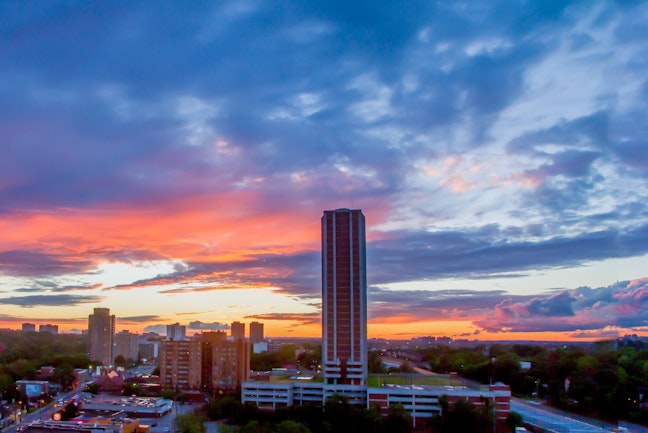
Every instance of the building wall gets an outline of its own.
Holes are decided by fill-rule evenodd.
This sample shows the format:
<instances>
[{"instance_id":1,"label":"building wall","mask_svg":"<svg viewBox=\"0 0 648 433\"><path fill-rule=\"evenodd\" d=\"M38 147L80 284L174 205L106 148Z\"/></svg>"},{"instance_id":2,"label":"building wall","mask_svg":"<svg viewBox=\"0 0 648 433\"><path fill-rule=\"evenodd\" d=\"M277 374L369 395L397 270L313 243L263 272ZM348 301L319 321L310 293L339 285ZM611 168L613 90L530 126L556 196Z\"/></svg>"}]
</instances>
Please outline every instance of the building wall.
<instances>
[{"instance_id":1,"label":"building wall","mask_svg":"<svg viewBox=\"0 0 648 433\"><path fill-rule=\"evenodd\" d=\"M206 336L203 342L203 359L206 363L203 372L203 384L205 388L213 392L222 391L234 391L240 389L243 382L250 379L250 343L242 340L232 341L223 340L222 338L212 339Z\"/></svg>"},{"instance_id":2,"label":"building wall","mask_svg":"<svg viewBox=\"0 0 648 433\"><path fill-rule=\"evenodd\" d=\"M113 340L115 329L115 316L110 314L109 308L94 308L94 314L89 315L88 324L88 355L91 361L99 361L106 366L112 365L114 361L113 352Z\"/></svg>"},{"instance_id":3,"label":"building wall","mask_svg":"<svg viewBox=\"0 0 648 433\"><path fill-rule=\"evenodd\" d=\"M322 220L322 286L323 308L323 375L328 384L365 384L367 375L366 314L366 257L365 218L360 210L339 209L334 211L325 211Z\"/></svg>"},{"instance_id":4,"label":"building wall","mask_svg":"<svg viewBox=\"0 0 648 433\"><path fill-rule=\"evenodd\" d=\"M202 350L200 341L190 340L165 340L161 342L159 361L160 369L160 382L162 389L188 391L201 389L202 371Z\"/></svg>"},{"instance_id":5,"label":"building wall","mask_svg":"<svg viewBox=\"0 0 648 433\"><path fill-rule=\"evenodd\" d=\"M126 359L131 359L137 362L139 351L139 343L138 345L139 335L137 334L131 333L128 331L123 331L114 335L115 344L115 348L114 353L115 357L122 355Z\"/></svg>"},{"instance_id":6,"label":"building wall","mask_svg":"<svg viewBox=\"0 0 648 433\"><path fill-rule=\"evenodd\" d=\"M309 404L322 407L327 399L342 396L346 397L350 404L377 408L383 416L387 416L390 405L399 404L413 417L414 421L441 413L442 409L439 399L445 395L451 404L459 400L467 400L479 407L495 402L495 408L498 425L503 426L510 411L510 388L505 385L486 386L478 389L469 388L464 386L451 387L429 386L390 386L378 388L368 388L363 385L345 385L310 382L275 383L250 381L242 384L242 402L254 404L261 409L272 410L287 406Z\"/></svg>"}]
</instances>

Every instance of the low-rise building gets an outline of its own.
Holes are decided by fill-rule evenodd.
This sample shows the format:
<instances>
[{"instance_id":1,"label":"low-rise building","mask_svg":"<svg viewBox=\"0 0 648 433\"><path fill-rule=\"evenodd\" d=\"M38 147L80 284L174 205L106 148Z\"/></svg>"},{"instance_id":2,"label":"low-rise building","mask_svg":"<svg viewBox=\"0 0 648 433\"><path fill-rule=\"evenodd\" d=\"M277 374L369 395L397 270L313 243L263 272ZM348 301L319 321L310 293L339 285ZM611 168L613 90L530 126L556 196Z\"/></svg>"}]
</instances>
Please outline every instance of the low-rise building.
<instances>
[{"instance_id":1,"label":"low-rise building","mask_svg":"<svg viewBox=\"0 0 648 433\"><path fill-rule=\"evenodd\" d=\"M376 408L386 417L390 405L399 404L411 415L415 425L423 419L442 413L441 397L446 396L449 405L459 400L467 400L479 407L487 404L492 404L498 424L504 426L510 410L510 388L506 385L501 384L472 387L466 385L448 386L411 385L387 385L379 387L369 387L361 385L334 385L304 380L295 380L287 382L252 381L243 383L241 399L243 403L251 403L263 410L274 410L290 406L309 404L322 407L328 399L337 396L342 396L351 404Z\"/></svg>"}]
</instances>

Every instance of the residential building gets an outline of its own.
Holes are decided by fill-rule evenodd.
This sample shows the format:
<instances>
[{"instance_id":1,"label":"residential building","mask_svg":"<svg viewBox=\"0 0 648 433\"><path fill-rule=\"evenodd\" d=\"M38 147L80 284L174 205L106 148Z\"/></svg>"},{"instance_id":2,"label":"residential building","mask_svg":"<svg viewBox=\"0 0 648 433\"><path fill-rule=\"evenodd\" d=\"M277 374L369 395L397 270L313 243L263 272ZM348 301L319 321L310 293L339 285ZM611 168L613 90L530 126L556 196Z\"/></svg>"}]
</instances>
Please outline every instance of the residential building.
<instances>
[{"instance_id":1,"label":"residential building","mask_svg":"<svg viewBox=\"0 0 648 433\"><path fill-rule=\"evenodd\" d=\"M134 361L138 361L139 347L138 342L139 338L139 334L130 333L127 329L122 331L114 335L115 345L114 355L116 357L121 355L124 359L130 359Z\"/></svg>"},{"instance_id":2,"label":"residential building","mask_svg":"<svg viewBox=\"0 0 648 433\"><path fill-rule=\"evenodd\" d=\"M331 384L365 385L367 376L367 339L366 335L367 305L365 218L360 210L338 209L333 211L325 211L322 220L322 277L323 325L322 368L325 382Z\"/></svg>"},{"instance_id":3,"label":"residential building","mask_svg":"<svg viewBox=\"0 0 648 433\"><path fill-rule=\"evenodd\" d=\"M168 325L166 327L166 338L169 340L184 340L186 337L186 325L181 325L178 323L174 324Z\"/></svg>"},{"instance_id":4,"label":"residential building","mask_svg":"<svg viewBox=\"0 0 648 433\"><path fill-rule=\"evenodd\" d=\"M88 324L88 356L91 361L99 361L105 366L109 366L113 364L114 359L113 354L113 347L115 328L115 316L110 314L109 308L94 308L94 314L89 315Z\"/></svg>"},{"instance_id":5,"label":"residential building","mask_svg":"<svg viewBox=\"0 0 648 433\"><path fill-rule=\"evenodd\" d=\"M254 321L250 323L249 328L249 341L253 344L261 342L264 340L264 324L259 322Z\"/></svg>"},{"instance_id":6,"label":"residential building","mask_svg":"<svg viewBox=\"0 0 648 433\"><path fill-rule=\"evenodd\" d=\"M249 380L250 364L250 343L240 339L233 341L227 341L225 332L220 331L213 332L203 332L201 336L203 355L203 388L211 392L226 391L224 392L239 390L243 381Z\"/></svg>"},{"instance_id":7,"label":"residential building","mask_svg":"<svg viewBox=\"0 0 648 433\"><path fill-rule=\"evenodd\" d=\"M231 334L232 340L236 341L239 340L245 340L245 324L237 321L231 323Z\"/></svg>"},{"instance_id":8,"label":"residential building","mask_svg":"<svg viewBox=\"0 0 648 433\"><path fill-rule=\"evenodd\" d=\"M201 389L202 373L202 355L201 342L196 340L165 340L161 342L159 359L160 373L160 383L162 389L182 391L196 391Z\"/></svg>"}]
</instances>

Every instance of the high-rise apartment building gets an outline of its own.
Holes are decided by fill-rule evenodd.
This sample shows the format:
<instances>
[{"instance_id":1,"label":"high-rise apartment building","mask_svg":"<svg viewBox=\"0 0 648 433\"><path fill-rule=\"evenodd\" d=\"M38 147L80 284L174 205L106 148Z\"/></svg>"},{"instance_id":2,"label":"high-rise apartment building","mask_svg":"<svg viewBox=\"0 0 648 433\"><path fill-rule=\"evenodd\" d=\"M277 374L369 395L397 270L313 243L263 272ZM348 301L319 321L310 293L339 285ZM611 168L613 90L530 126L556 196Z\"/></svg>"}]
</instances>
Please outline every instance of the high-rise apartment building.
<instances>
[{"instance_id":1,"label":"high-rise apartment building","mask_svg":"<svg viewBox=\"0 0 648 433\"><path fill-rule=\"evenodd\" d=\"M114 335L115 345L114 353L115 357L120 355L124 357L124 359L130 359L134 361L138 361L139 344L138 346L139 338L139 334L130 333L127 329L122 331Z\"/></svg>"},{"instance_id":2,"label":"high-rise apartment building","mask_svg":"<svg viewBox=\"0 0 648 433\"><path fill-rule=\"evenodd\" d=\"M202 375L202 353L201 342L197 340L165 340L161 342L159 359L160 373L160 384L162 388L166 390L187 391L196 391L201 389Z\"/></svg>"},{"instance_id":3,"label":"high-rise apartment building","mask_svg":"<svg viewBox=\"0 0 648 433\"><path fill-rule=\"evenodd\" d=\"M186 325L181 325L178 323L174 324L168 325L166 327L166 338L170 340L182 340L186 338Z\"/></svg>"},{"instance_id":4,"label":"high-rise apartment building","mask_svg":"<svg viewBox=\"0 0 648 433\"><path fill-rule=\"evenodd\" d=\"M203 354L203 388L211 392L220 391L233 391L240 389L242 382L249 379L250 375L250 343L240 339L233 341L227 341L225 332L220 331L213 332L203 332L200 337L201 338Z\"/></svg>"},{"instance_id":5,"label":"high-rise apartment building","mask_svg":"<svg viewBox=\"0 0 648 433\"><path fill-rule=\"evenodd\" d=\"M366 249L365 218L361 210L338 209L331 211L325 211L322 220L322 264L323 332L322 368L325 382L329 384L365 385L367 376L367 340L366 325L367 319Z\"/></svg>"},{"instance_id":6,"label":"high-rise apartment building","mask_svg":"<svg viewBox=\"0 0 648 433\"><path fill-rule=\"evenodd\" d=\"M245 340L245 324L237 321L231 323L231 336L234 341L243 340Z\"/></svg>"},{"instance_id":7,"label":"high-rise apartment building","mask_svg":"<svg viewBox=\"0 0 648 433\"><path fill-rule=\"evenodd\" d=\"M108 366L112 365L114 360L113 353L113 346L115 327L115 316L110 314L109 308L94 308L94 314L89 314L88 325L88 355L90 360L95 361L100 361L104 366Z\"/></svg>"},{"instance_id":8,"label":"high-rise apartment building","mask_svg":"<svg viewBox=\"0 0 648 433\"><path fill-rule=\"evenodd\" d=\"M255 344L253 343L258 343L264 340L264 327L263 323L257 322L255 321L250 323L249 328L249 339L250 343Z\"/></svg>"}]
</instances>

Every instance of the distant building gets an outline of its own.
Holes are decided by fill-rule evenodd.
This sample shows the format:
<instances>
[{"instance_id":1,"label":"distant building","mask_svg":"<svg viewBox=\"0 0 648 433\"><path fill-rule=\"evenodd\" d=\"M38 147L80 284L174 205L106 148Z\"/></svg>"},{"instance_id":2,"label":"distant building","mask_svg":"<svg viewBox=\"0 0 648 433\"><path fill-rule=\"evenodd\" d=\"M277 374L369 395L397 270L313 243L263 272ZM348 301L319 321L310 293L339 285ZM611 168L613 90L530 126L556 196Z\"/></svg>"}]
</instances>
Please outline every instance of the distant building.
<instances>
[{"instance_id":1,"label":"distant building","mask_svg":"<svg viewBox=\"0 0 648 433\"><path fill-rule=\"evenodd\" d=\"M138 341L138 348L139 358L141 362L148 363L153 363L158 360L160 343L161 338L159 334L150 332L149 333L145 333L139 336Z\"/></svg>"},{"instance_id":2,"label":"distant building","mask_svg":"<svg viewBox=\"0 0 648 433\"><path fill-rule=\"evenodd\" d=\"M184 340L186 337L186 325L181 325L177 323L174 324L168 325L166 327L166 338L170 340Z\"/></svg>"},{"instance_id":3,"label":"distant building","mask_svg":"<svg viewBox=\"0 0 648 433\"><path fill-rule=\"evenodd\" d=\"M126 419L120 420L100 417L95 419L89 419L82 422L72 421L38 420L22 426L23 433L125 433L149 433L151 428L142 422L140 425L140 419Z\"/></svg>"},{"instance_id":4,"label":"distant building","mask_svg":"<svg viewBox=\"0 0 648 433\"><path fill-rule=\"evenodd\" d=\"M161 388L166 390L187 391L197 391L201 389L202 375L202 357L201 342L196 340L165 340L161 342L161 347L159 359Z\"/></svg>"},{"instance_id":5,"label":"distant building","mask_svg":"<svg viewBox=\"0 0 648 433\"><path fill-rule=\"evenodd\" d=\"M252 345L253 353L258 354L264 352L269 352L269 345L267 341L260 341L262 342L257 342Z\"/></svg>"},{"instance_id":6,"label":"distant building","mask_svg":"<svg viewBox=\"0 0 648 433\"><path fill-rule=\"evenodd\" d=\"M39 380L48 380L48 381L53 378L55 372L55 368L52 366L41 366L36 377Z\"/></svg>"},{"instance_id":7,"label":"distant building","mask_svg":"<svg viewBox=\"0 0 648 433\"><path fill-rule=\"evenodd\" d=\"M255 322L251 322L249 327L250 335L249 341L253 344L261 342L264 340L264 324L259 322L253 321Z\"/></svg>"},{"instance_id":8,"label":"distant building","mask_svg":"<svg viewBox=\"0 0 648 433\"><path fill-rule=\"evenodd\" d=\"M130 359L134 361L138 361L139 345L138 346L139 334L130 333L127 329L115 334L114 337L115 344L114 353L115 358L120 355L124 357L124 359Z\"/></svg>"},{"instance_id":9,"label":"distant building","mask_svg":"<svg viewBox=\"0 0 648 433\"><path fill-rule=\"evenodd\" d=\"M53 334L58 334L58 325L44 324L43 325L39 325L39 332L44 333L42 332L47 332Z\"/></svg>"},{"instance_id":10,"label":"distant building","mask_svg":"<svg viewBox=\"0 0 648 433\"><path fill-rule=\"evenodd\" d=\"M231 336L234 341L241 340L245 340L245 324L237 321L231 323Z\"/></svg>"},{"instance_id":11,"label":"distant building","mask_svg":"<svg viewBox=\"0 0 648 433\"><path fill-rule=\"evenodd\" d=\"M50 385L48 381L44 380L16 380L16 387L19 393L18 398L15 400L20 402L23 407L28 407L32 406L36 407L40 406L41 402L50 392Z\"/></svg>"},{"instance_id":12,"label":"distant building","mask_svg":"<svg viewBox=\"0 0 648 433\"><path fill-rule=\"evenodd\" d=\"M114 360L113 353L113 348L115 328L115 316L110 314L109 308L94 308L94 314L89 315L88 324L88 356L91 361L99 361L105 366L109 366L113 364Z\"/></svg>"},{"instance_id":13,"label":"distant building","mask_svg":"<svg viewBox=\"0 0 648 433\"><path fill-rule=\"evenodd\" d=\"M36 325L32 323L23 323L21 328L22 332L35 332L36 330Z\"/></svg>"},{"instance_id":14,"label":"distant building","mask_svg":"<svg viewBox=\"0 0 648 433\"><path fill-rule=\"evenodd\" d=\"M275 353L281 350L285 343L282 342L277 340L268 340L267 343L267 349L268 353Z\"/></svg>"}]
</instances>

